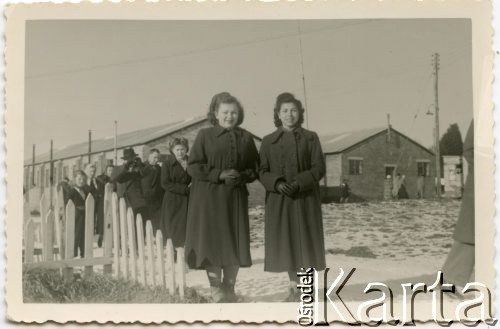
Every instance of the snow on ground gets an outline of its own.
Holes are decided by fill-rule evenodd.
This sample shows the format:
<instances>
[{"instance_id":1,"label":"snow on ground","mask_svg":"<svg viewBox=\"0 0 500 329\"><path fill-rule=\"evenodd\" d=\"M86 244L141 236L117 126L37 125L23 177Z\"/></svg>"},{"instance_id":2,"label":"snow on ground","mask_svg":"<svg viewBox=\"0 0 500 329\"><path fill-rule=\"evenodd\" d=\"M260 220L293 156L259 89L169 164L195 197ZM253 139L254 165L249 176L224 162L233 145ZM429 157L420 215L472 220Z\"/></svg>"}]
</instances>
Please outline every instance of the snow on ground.
<instances>
[{"instance_id":1,"label":"snow on ground","mask_svg":"<svg viewBox=\"0 0 500 329\"><path fill-rule=\"evenodd\" d=\"M404 200L398 201L323 205L324 230L327 266L331 269L329 283L337 276L340 268L347 272L352 268L357 268L343 292L346 300L356 300L365 299L363 290L368 282L383 282L392 287L396 296L401 293L401 283L412 283L425 282L429 284L435 281L437 272L440 268L452 244L452 236L461 201L453 200L434 201L430 200ZM239 273L236 290L244 302L280 302L287 296L287 273L267 273L263 271L264 263L264 208L258 206L250 210L251 247L253 266L249 268L242 268ZM187 284L200 290L202 294L210 294L205 271L189 271L187 275Z\"/></svg>"}]
</instances>

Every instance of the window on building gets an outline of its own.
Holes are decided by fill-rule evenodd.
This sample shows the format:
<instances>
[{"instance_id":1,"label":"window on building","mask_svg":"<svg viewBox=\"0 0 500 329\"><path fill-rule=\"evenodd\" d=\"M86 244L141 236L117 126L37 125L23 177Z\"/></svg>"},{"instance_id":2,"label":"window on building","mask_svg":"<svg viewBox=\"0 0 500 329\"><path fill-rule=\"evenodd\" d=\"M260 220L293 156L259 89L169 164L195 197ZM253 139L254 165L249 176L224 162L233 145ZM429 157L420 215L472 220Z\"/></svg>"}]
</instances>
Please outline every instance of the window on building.
<instances>
[{"instance_id":1,"label":"window on building","mask_svg":"<svg viewBox=\"0 0 500 329\"><path fill-rule=\"evenodd\" d=\"M419 161L417 163L417 175L420 176L430 176L430 166L429 162Z\"/></svg>"},{"instance_id":2,"label":"window on building","mask_svg":"<svg viewBox=\"0 0 500 329\"><path fill-rule=\"evenodd\" d=\"M106 159L106 165L113 165L114 163L114 159Z\"/></svg>"},{"instance_id":3,"label":"window on building","mask_svg":"<svg viewBox=\"0 0 500 329\"><path fill-rule=\"evenodd\" d=\"M385 165L385 178L392 177L393 177L395 168L397 167L393 165Z\"/></svg>"},{"instance_id":4,"label":"window on building","mask_svg":"<svg viewBox=\"0 0 500 329\"><path fill-rule=\"evenodd\" d=\"M352 175L361 175L362 173L362 159L349 159L349 174Z\"/></svg>"},{"instance_id":5,"label":"window on building","mask_svg":"<svg viewBox=\"0 0 500 329\"><path fill-rule=\"evenodd\" d=\"M62 170L63 174L61 175L63 175L62 179L66 178L67 177L69 178L68 174L69 176L68 168L69 170L68 166L63 166L63 172Z\"/></svg>"}]
</instances>

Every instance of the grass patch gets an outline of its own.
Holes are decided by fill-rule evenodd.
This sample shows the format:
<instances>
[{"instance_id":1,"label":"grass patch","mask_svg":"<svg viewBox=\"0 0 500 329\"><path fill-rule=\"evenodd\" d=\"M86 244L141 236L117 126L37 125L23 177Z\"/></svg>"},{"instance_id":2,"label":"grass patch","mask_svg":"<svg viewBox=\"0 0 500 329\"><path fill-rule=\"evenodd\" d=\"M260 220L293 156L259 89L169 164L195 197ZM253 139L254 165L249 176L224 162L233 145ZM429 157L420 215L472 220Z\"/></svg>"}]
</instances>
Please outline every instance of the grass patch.
<instances>
[{"instance_id":1,"label":"grass patch","mask_svg":"<svg viewBox=\"0 0 500 329\"><path fill-rule=\"evenodd\" d=\"M193 288L186 288L185 293L185 298L181 300L178 296L170 296L166 288L154 287L145 287L139 284L119 279L115 279L110 276L95 273L87 277L82 277L78 274L74 274L73 279L69 281L64 280L58 270L47 270L37 269L23 272L23 298L25 303L203 303L207 302L206 298L199 295Z\"/></svg>"}]
</instances>

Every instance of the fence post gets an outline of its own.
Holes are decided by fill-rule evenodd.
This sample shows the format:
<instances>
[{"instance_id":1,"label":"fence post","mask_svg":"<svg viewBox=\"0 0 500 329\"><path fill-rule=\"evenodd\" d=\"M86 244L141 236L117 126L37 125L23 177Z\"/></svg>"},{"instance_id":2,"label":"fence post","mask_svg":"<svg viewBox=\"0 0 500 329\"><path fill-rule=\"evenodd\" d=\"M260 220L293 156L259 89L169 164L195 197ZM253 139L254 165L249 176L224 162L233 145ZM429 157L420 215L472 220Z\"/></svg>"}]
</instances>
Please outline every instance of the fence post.
<instances>
[{"instance_id":1,"label":"fence post","mask_svg":"<svg viewBox=\"0 0 500 329\"><path fill-rule=\"evenodd\" d=\"M111 199L111 210L113 222L112 232L113 234L113 250L114 248L113 255L114 259L113 266L114 266L113 273L114 277L118 279L119 275L121 266L120 265L120 223L118 209L118 200L117 193L113 191Z\"/></svg>"},{"instance_id":2,"label":"fence post","mask_svg":"<svg viewBox=\"0 0 500 329\"><path fill-rule=\"evenodd\" d=\"M161 287L165 287L165 267L164 262L163 243L163 239L161 230L157 230L156 233L156 246L157 266L159 274L159 278L157 282Z\"/></svg>"},{"instance_id":3,"label":"fence post","mask_svg":"<svg viewBox=\"0 0 500 329\"><path fill-rule=\"evenodd\" d=\"M142 285L146 285L146 272L145 263L144 240L144 233L142 216L138 213L136 220L137 241L138 247L138 252L139 256L138 261L139 277L139 281Z\"/></svg>"},{"instance_id":4,"label":"fence post","mask_svg":"<svg viewBox=\"0 0 500 329\"><path fill-rule=\"evenodd\" d=\"M64 259L65 252L64 249L64 236L65 214L65 210L63 193L63 189L59 188L57 191L55 203L55 214L56 236L56 241L58 248L58 259Z\"/></svg>"},{"instance_id":5,"label":"fence post","mask_svg":"<svg viewBox=\"0 0 500 329\"><path fill-rule=\"evenodd\" d=\"M177 263L176 261L177 271L176 280L178 283L179 295L182 300L184 298L185 286L185 261L184 248L182 247L178 247L177 249L176 247Z\"/></svg>"},{"instance_id":6,"label":"fence post","mask_svg":"<svg viewBox=\"0 0 500 329\"><path fill-rule=\"evenodd\" d=\"M66 206L66 211L65 216L66 214L65 235L65 259L72 259L74 256L75 231L75 207L73 201L69 200ZM63 274L66 280L71 280L73 275L73 268L63 268Z\"/></svg>"},{"instance_id":7,"label":"fence post","mask_svg":"<svg viewBox=\"0 0 500 329\"><path fill-rule=\"evenodd\" d=\"M46 260L43 258L45 254L44 250L47 249L45 235L46 237L46 218L48 210L46 199L47 198L45 194L43 193L40 199L40 215L41 235L42 259L42 260Z\"/></svg>"},{"instance_id":8,"label":"fence post","mask_svg":"<svg viewBox=\"0 0 500 329\"><path fill-rule=\"evenodd\" d=\"M103 253L104 257L112 257L112 196L112 184L108 183L105 186L104 203L103 234ZM108 264L103 266L103 274L110 274L112 270L112 265Z\"/></svg>"},{"instance_id":9,"label":"fence post","mask_svg":"<svg viewBox=\"0 0 500 329\"><path fill-rule=\"evenodd\" d=\"M171 295L175 295L176 291L175 289L176 287L175 283L176 279L175 276L175 259L173 244L171 239L167 239L166 246L166 259L167 277L166 279L167 283L167 287Z\"/></svg>"},{"instance_id":10,"label":"fence post","mask_svg":"<svg viewBox=\"0 0 500 329\"><path fill-rule=\"evenodd\" d=\"M25 228L24 245L25 245L24 252L24 262L29 263L29 262L33 262L34 258L34 224L32 219L29 219L27 223L26 224Z\"/></svg>"},{"instance_id":11,"label":"fence post","mask_svg":"<svg viewBox=\"0 0 500 329\"><path fill-rule=\"evenodd\" d=\"M149 284L152 286L156 285L155 284L155 277L156 275L154 263L153 242L153 231L151 223L151 221L147 221L146 224L146 241L147 243L146 248L148 260L147 258L147 264L148 272L150 273L150 277Z\"/></svg>"},{"instance_id":12,"label":"fence post","mask_svg":"<svg viewBox=\"0 0 500 329\"><path fill-rule=\"evenodd\" d=\"M123 278L126 280L128 279L128 273L127 242L128 238L127 237L126 214L126 206L124 198L120 198L119 204L120 220L121 251L122 261L121 266Z\"/></svg>"},{"instance_id":13,"label":"fence post","mask_svg":"<svg viewBox=\"0 0 500 329\"><path fill-rule=\"evenodd\" d=\"M44 261L52 261L54 258L54 253L53 255L54 247L53 248L54 242L53 236L54 228L54 214L53 210L50 209L47 214L46 216L45 223L45 235L43 236L44 246L43 253L43 257Z\"/></svg>"},{"instance_id":14,"label":"fence post","mask_svg":"<svg viewBox=\"0 0 500 329\"><path fill-rule=\"evenodd\" d=\"M131 274L131 278L133 282L137 282L137 278L136 255L136 238L134 220L134 215L132 210L133 209L129 207L127 211L127 219L128 235L129 253L129 257Z\"/></svg>"},{"instance_id":15,"label":"fence post","mask_svg":"<svg viewBox=\"0 0 500 329\"><path fill-rule=\"evenodd\" d=\"M85 258L93 258L94 226L94 219L95 215L94 206L94 200L93 195L89 193L86 199L85 206L85 248ZM84 274L88 275L92 274L93 270L93 266L86 266L84 270Z\"/></svg>"}]
</instances>

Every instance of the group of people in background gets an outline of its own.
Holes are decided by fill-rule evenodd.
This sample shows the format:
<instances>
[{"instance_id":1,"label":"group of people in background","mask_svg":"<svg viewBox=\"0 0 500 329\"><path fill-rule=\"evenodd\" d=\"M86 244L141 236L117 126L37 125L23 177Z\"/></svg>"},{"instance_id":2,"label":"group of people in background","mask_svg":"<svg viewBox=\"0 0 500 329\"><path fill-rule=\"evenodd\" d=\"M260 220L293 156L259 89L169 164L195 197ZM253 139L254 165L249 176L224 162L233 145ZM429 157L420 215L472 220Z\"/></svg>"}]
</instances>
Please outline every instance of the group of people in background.
<instances>
[{"instance_id":1,"label":"group of people in background","mask_svg":"<svg viewBox=\"0 0 500 329\"><path fill-rule=\"evenodd\" d=\"M252 266L247 184L259 179L265 189L265 271L288 273L290 285L286 301L298 301L297 272L302 268L315 268L322 271L325 267L325 252L319 182L325 174L325 163L318 135L302 127L305 111L301 102L289 93L282 93L277 97L273 112L273 118L276 130L263 138L259 154L252 134L240 127L244 119L243 106L237 98L226 92L215 94L210 104L208 114L212 127L200 130L190 150L186 138L175 138L170 145L170 154L159 167L159 150L151 149L146 163L130 148L123 151L123 164L115 167L107 166L103 174L96 177L95 166L89 163L83 171L77 171L72 186L64 186L66 200L72 200L76 208L75 256L83 256L84 246L85 199L90 192L96 201L96 231L101 246L103 229L104 186L110 182L119 197L123 197L136 216L140 214L144 222L151 219L154 230L162 230L164 237L172 240L175 247L184 247L187 263L190 269L206 270L213 300L217 302L234 302L239 299L234 291L239 268Z\"/></svg>"}]
</instances>

